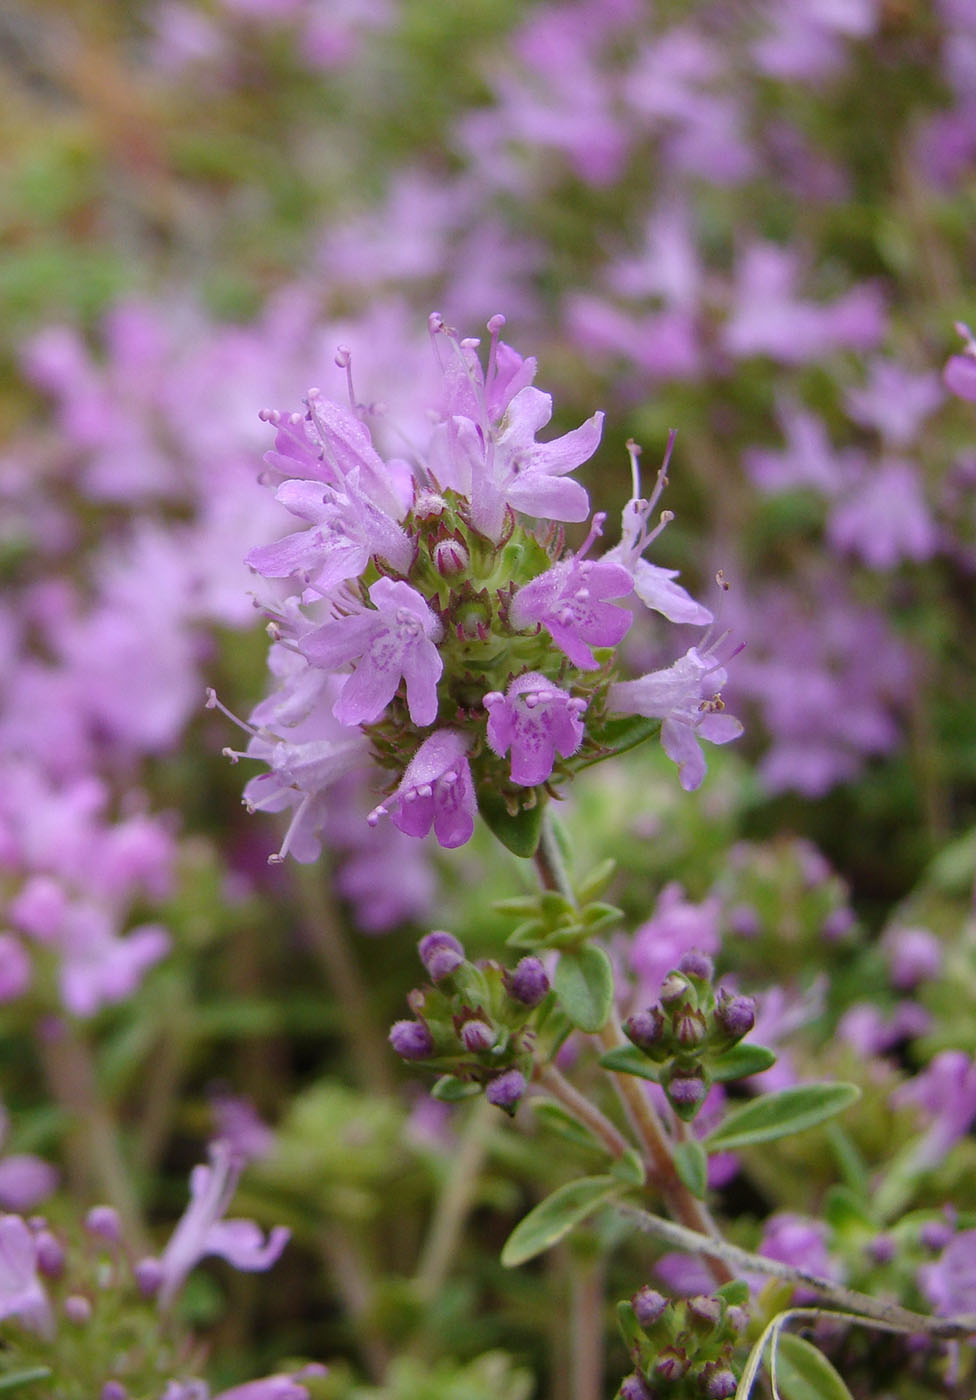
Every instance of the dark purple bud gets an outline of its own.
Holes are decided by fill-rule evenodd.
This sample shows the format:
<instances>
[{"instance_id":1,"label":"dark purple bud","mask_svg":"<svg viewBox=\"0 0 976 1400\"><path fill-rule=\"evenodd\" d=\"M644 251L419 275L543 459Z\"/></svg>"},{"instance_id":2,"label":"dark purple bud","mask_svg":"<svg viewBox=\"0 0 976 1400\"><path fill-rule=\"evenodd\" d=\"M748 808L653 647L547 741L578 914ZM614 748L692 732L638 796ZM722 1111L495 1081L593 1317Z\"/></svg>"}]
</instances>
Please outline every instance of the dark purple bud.
<instances>
[{"instance_id":1,"label":"dark purple bud","mask_svg":"<svg viewBox=\"0 0 976 1400\"><path fill-rule=\"evenodd\" d=\"M691 949L682 956L678 965L679 970L688 976L703 980L710 981L714 974L714 966L712 959L698 949Z\"/></svg>"},{"instance_id":2,"label":"dark purple bud","mask_svg":"<svg viewBox=\"0 0 976 1400\"><path fill-rule=\"evenodd\" d=\"M137 1286L143 1297L149 1298L155 1295L161 1286L165 1275L165 1271L160 1260L154 1257L148 1256L138 1261L135 1265L133 1271Z\"/></svg>"},{"instance_id":3,"label":"dark purple bud","mask_svg":"<svg viewBox=\"0 0 976 1400\"><path fill-rule=\"evenodd\" d=\"M920 1241L924 1247L934 1252L939 1252L947 1245L954 1233L954 1229L948 1222L941 1220L928 1221L922 1226L919 1236Z\"/></svg>"},{"instance_id":4,"label":"dark purple bud","mask_svg":"<svg viewBox=\"0 0 976 1400\"><path fill-rule=\"evenodd\" d=\"M438 982L451 975L465 960L463 947L455 937L447 932L435 931L421 939L418 946L419 955L432 981Z\"/></svg>"},{"instance_id":5,"label":"dark purple bud","mask_svg":"<svg viewBox=\"0 0 976 1400\"><path fill-rule=\"evenodd\" d=\"M686 1304L689 1320L693 1325L697 1324L707 1330L714 1328L721 1319L721 1304L718 1298L708 1295L697 1295L688 1299Z\"/></svg>"},{"instance_id":6,"label":"dark purple bud","mask_svg":"<svg viewBox=\"0 0 976 1400\"><path fill-rule=\"evenodd\" d=\"M621 1383L618 1394L620 1400L655 1400L654 1393L640 1374L635 1372L625 1378Z\"/></svg>"},{"instance_id":7,"label":"dark purple bud","mask_svg":"<svg viewBox=\"0 0 976 1400\"><path fill-rule=\"evenodd\" d=\"M749 997L729 995L723 991L719 993L715 1011L716 1022L725 1033L734 1040L739 1040L752 1030L755 1024L755 1001Z\"/></svg>"},{"instance_id":8,"label":"dark purple bud","mask_svg":"<svg viewBox=\"0 0 976 1400\"><path fill-rule=\"evenodd\" d=\"M58 1279L63 1272L65 1260L65 1252L61 1243L50 1230L41 1230L35 1238L37 1265L39 1272L49 1279Z\"/></svg>"},{"instance_id":9,"label":"dark purple bud","mask_svg":"<svg viewBox=\"0 0 976 1400\"><path fill-rule=\"evenodd\" d=\"M492 1026L484 1021L477 1019L473 1019L464 1023L460 1031L460 1038L466 1050L472 1053L480 1053L490 1050L495 1042L496 1034Z\"/></svg>"},{"instance_id":10,"label":"dark purple bud","mask_svg":"<svg viewBox=\"0 0 976 1400\"><path fill-rule=\"evenodd\" d=\"M660 1002L665 1006L669 1006L686 996L688 992L689 986L686 978L679 973L673 972L667 976L662 985L659 995Z\"/></svg>"},{"instance_id":11,"label":"dark purple bud","mask_svg":"<svg viewBox=\"0 0 976 1400\"><path fill-rule=\"evenodd\" d=\"M713 1369L709 1366L707 1377L704 1371L702 1377L705 1384L705 1393L709 1400L729 1400L736 1394L737 1382L735 1375L725 1367Z\"/></svg>"},{"instance_id":12,"label":"dark purple bud","mask_svg":"<svg viewBox=\"0 0 976 1400\"><path fill-rule=\"evenodd\" d=\"M831 912L824 921L821 930L821 936L830 941L837 941L844 937L851 929L855 921L853 913L850 909L842 906Z\"/></svg>"},{"instance_id":13,"label":"dark purple bud","mask_svg":"<svg viewBox=\"0 0 976 1400\"><path fill-rule=\"evenodd\" d=\"M404 1059L412 1061L427 1058L435 1051L434 1040L428 1027L422 1021L400 1020L391 1027L388 1038L393 1049Z\"/></svg>"},{"instance_id":14,"label":"dark purple bud","mask_svg":"<svg viewBox=\"0 0 976 1400\"><path fill-rule=\"evenodd\" d=\"M121 1243L122 1231L121 1222L118 1212L112 1207L105 1205L92 1207L85 1218L85 1227L93 1235L113 1245Z\"/></svg>"},{"instance_id":15,"label":"dark purple bud","mask_svg":"<svg viewBox=\"0 0 976 1400\"><path fill-rule=\"evenodd\" d=\"M529 955L522 958L513 971L505 973L505 983L508 993L516 1000L528 1006L538 1005L549 992L550 984L541 960L537 957Z\"/></svg>"},{"instance_id":16,"label":"dark purple bud","mask_svg":"<svg viewBox=\"0 0 976 1400\"><path fill-rule=\"evenodd\" d=\"M120 1382L116 1380L109 1380L104 1385L100 1394L100 1400L128 1400L129 1393L125 1386Z\"/></svg>"},{"instance_id":17,"label":"dark purple bud","mask_svg":"<svg viewBox=\"0 0 976 1400\"><path fill-rule=\"evenodd\" d=\"M705 1096L705 1084L701 1078L690 1076L686 1077L680 1076L672 1079L666 1087L666 1091L673 1104L677 1107L689 1107L699 1104Z\"/></svg>"},{"instance_id":18,"label":"dark purple bud","mask_svg":"<svg viewBox=\"0 0 976 1400\"><path fill-rule=\"evenodd\" d=\"M867 1251L873 1261L881 1265L889 1263L895 1256L897 1247L895 1239L889 1234L882 1233L876 1236L867 1246Z\"/></svg>"},{"instance_id":19,"label":"dark purple bud","mask_svg":"<svg viewBox=\"0 0 976 1400\"><path fill-rule=\"evenodd\" d=\"M693 1009L686 1004L673 1014L672 1023L676 1040L683 1049L693 1049L702 1044L707 1034L707 1024L702 1013Z\"/></svg>"},{"instance_id":20,"label":"dark purple bud","mask_svg":"<svg viewBox=\"0 0 976 1400\"><path fill-rule=\"evenodd\" d=\"M661 1317L668 1307L668 1300L649 1285L645 1285L632 1297L631 1301L637 1321L644 1328L650 1327Z\"/></svg>"},{"instance_id":21,"label":"dark purple bud","mask_svg":"<svg viewBox=\"0 0 976 1400\"><path fill-rule=\"evenodd\" d=\"M524 1075L516 1069L509 1069L490 1081L485 1090L487 1101L512 1114L527 1090L527 1082Z\"/></svg>"},{"instance_id":22,"label":"dark purple bud","mask_svg":"<svg viewBox=\"0 0 976 1400\"><path fill-rule=\"evenodd\" d=\"M623 1029L628 1038L641 1049L650 1050L661 1044L666 1032L666 1024L664 1016L659 1006L655 1005L645 1010L634 1013L624 1024Z\"/></svg>"},{"instance_id":23,"label":"dark purple bud","mask_svg":"<svg viewBox=\"0 0 976 1400\"><path fill-rule=\"evenodd\" d=\"M73 1294L65 1298L63 1306L65 1315L74 1325L83 1326L90 1321L92 1314L92 1306L90 1300L82 1295Z\"/></svg>"},{"instance_id":24,"label":"dark purple bud","mask_svg":"<svg viewBox=\"0 0 976 1400\"><path fill-rule=\"evenodd\" d=\"M674 1348L667 1348L658 1355L654 1365L654 1374L664 1381L672 1382L681 1378L686 1372L688 1368L688 1360L684 1353Z\"/></svg>"}]
</instances>

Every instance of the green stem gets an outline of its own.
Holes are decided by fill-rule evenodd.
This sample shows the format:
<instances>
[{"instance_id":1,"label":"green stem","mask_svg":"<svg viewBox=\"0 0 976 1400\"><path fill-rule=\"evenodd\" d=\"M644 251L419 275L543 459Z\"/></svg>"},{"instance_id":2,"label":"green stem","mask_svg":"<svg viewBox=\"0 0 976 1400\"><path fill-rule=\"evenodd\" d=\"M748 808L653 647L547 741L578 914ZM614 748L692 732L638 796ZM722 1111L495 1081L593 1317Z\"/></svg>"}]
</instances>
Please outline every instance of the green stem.
<instances>
[{"instance_id":1,"label":"green stem","mask_svg":"<svg viewBox=\"0 0 976 1400\"><path fill-rule=\"evenodd\" d=\"M413 1285L418 1298L426 1304L436 1297L447 1277L463 1226L472 1204L491 1132L492 1120L499 1113L482 1096L471 1109L458 1148L453 1157L449 1175L438 1200L421 1253Z\"/></svg>"},{"instance_id":2,"label":"green stem","mask_svg":"<svg viewBox=\"0 0 976 1400\"><path fill-rule=\"evenodd\" d=\"M84 1192L94 1192L117 1211L121 1220L126 1248L135 1257L150 1252L131 1170L122 1153L115 1118L100 1092L95 1064L88 1041L66 1020L59 1020L53 1031L45 1033L41 1041L41 1051L47 1077L54 1097L67 1112L76 1150L69 1153L69 1160L78 1166L79 1185Z\"/></svg>"},{"instance_id":3,"label":"green stem","mask_svg":"<svg viewBox=\"0 0 976 1400\"><path fill-rule=\"evenodd\" d=\"M683 1225L706 1238L718 1238L718 1231L704 1203L697 1199L683 1183L677 1173L667 1132L651 1100L633 1076L611 1074L612 1082L632 1128L643 1148L650 1181L659 1190L668 1209ZM576 906L577 902L547 810L544 815L541 839L535 860L540 880L544 888L558 891ZM604 1052L625 1047L629 1044L623 1034L614 1011L597 1037ZM731 1281L735 1276L718 1252L702 1251L706 1265L718 1284Z\"/></svg>"},{"instance_id":4,"label":"green stem","mask_svg":"<svg viewBox=\"0 0 976 1400\"><path fill-rule=\"evenodd\" d=\"M343 936L338 914L319 870L312 866L296 866L292 872L306 934L335 994L345 1034L353 1056L355 1077L363 1088L383 1096L393 1096L395 1089L391 1053L375 1022L365 983L358 964L352 955Z\"/></svg>"},{"instance_id":5,"label":"green stem","mask_svg":"<svg viewBox=\"0 0 976 1400\"><path fill-rule=\"evenodd\" d=\"M614 1208L634 1223L638 1228L664 1243L697 1254L710 1250L734 1269L733 1277L745 1273L759 1273L803 1286L838 1306L871 1319L896 1331L911 1333L922 1332L939 1338L962 1338L976 1335L976 1316L970 1315L945 1318L938 1318L916 1313L895 1303L863 1294L801 1268L753 1253L722 1240L715 1239L632 1206L617 1203Z\"/></svg>"}]
</instances>

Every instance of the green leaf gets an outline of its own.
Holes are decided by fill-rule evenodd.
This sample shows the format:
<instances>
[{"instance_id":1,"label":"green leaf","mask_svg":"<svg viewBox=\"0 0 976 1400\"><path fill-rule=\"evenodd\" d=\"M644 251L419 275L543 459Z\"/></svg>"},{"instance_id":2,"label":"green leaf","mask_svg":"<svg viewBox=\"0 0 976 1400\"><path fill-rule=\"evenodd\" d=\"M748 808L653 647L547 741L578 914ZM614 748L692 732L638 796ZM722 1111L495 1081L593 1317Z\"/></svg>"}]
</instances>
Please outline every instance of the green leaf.
<instances>
[{"instance_id":1,"label":"green leaf","mask_svg":"<svg viewBox=\"0 0 976 1400\"><path fill-rule=\"evenodd\" d=\"M636 1045L619 1046L601 1056L599 1062L602 1067L615 1072L635 1075L656 1082L660 1080L660 1066L654 1064Z\"/></svg>"},{"instance_id":2,"label":"green leaf","mask_svg":"<svg viewBox=\"0 0 976 1400\"><path fill-rule=\"evenodd\" d=\"M819 1349L801 1337L781 1331L775 1344L776 1382L782 1400L852 1400L851 1394L843 1380L831 1363Z\"/></svg>"},{"instance_id":3,"label":"green leaf","mask_svg":"<svg viewBox=\"0 0 976 1400\"><path fill-rule=\"evenodd\" d=\"M628 1353L632 1358L646 1341L643 1331L637 1321L632 1304L628 1301L622 1301L617 1304L616 1310L618 1323Z\"/></svg>"},{"instance_id":4,"label":"green leaf","mask_svg":"<svg viewBox=\"0 0 976 1400\"><path fill-rule=\"evenodd\" d=\"M532 1099L531 1104L532 1112L541 1126L554 1132L566 1140L578 1146L597 1150L602 1154L606 1152L603 1145L590 1130L561 1105L549 1099Z\"/></svg>"},{"instance_id":5,"label":"green leaf","mask_svg":"<svg viewBox=\"0 0 976 1400\"><path fill-rule=\"evenodd\" d=\"M845 1109L860 1097L860 1091L855 1085L842 1083L819 1083L800 1085L761 1097L730 1113L722 1124L704 1140L708 1151L728 1150L775 1139L802 1131L825 1121Z\"/></svg>"},{"instance_id":6,"label":"green leaf","mask_svg":"<svg viewBox=\"0 0 976 1400\"><path fill-rule=\"evenodd\" d=\"M675 1168L680 1179L692 1194L699 1199L704 1199L707 1187L707 1153L699 1140L690 1138L676 1144L673 1155Z\"/></svg>"},{"instance_id":7,"label":"green leaf","mask_svg":"<svg viewBox=\"0 0 976 1400\"><path fill-rule=\"evenodd\" d=\"M598 946L586 945L576 950L563 952L557 965L554 978L554 989L561 1006L577 1028L587 1032L598 1032L606 1022L613 1004L614 984L612 968L607 954Z\"/></svg>"},{"instance_id":8,"label":"green leaf","mask_svg":"<svg viewBox=\"0 0 976 1400\"><path fill-rule=\"evenodd\" d=\"M478 1084L460 1079L452 1075L444 1075L436 1081L430 1092L433 1097L443 1102L456 1102L475 1095L479 1092Z\"/></svg>"},{"instance_id":9,"label":"green leaf","mask_svg":"<svg viewBox=\"0 0 976 1400\"><path fill-rule=\"evenodd\" d=\"M745 1078L762 1072L771 1067L776 1061L777 1055L771 1050L758 1044L740 1043L708 1062L712 1078L715 1082L725 1082Z\"/></svg>"},{"instance_id":10,"label":"green leaf","mask_svg":"<svg viewBox=\"0 0 976 1400\"><path fill-rule=\"evenodd\" d=\"M639 1188L645 1185L646 1179L646 1172L643 1161L638 1152L632 1148L627 1148L620 1158L615 1161L611 1168L611 1173L626 1185Z\"/></svg>"},{"instance_id":11,"label":"green leaf","mask_svg":"<svg viewBox=\"0 0 976 1400\"><path fill-rule=\"evenodd\" d=\"M477 794L478 808L487 826L502 844L516 855L525 858L533 857L541 837L545 801L540 799L532 808L521 808L513 817L500 794L483 787Z\"/></svg>"},{"instance_id":12,"label":"green leaf","mask_svg":"<svg viewBox=\"0 0 976 1400\"><path fill-rule=\"evenodd\" d=\"M587 874L576 888L577 899L580 905L585 905L599 896L610 882L617 868L617 862L612 858L606 858Z\"/></svg>"},{"instance_id":13,"label":"green leaf","mask_svg":"<svg viewBox=\"0 0 976 1400\"><path fill-rule=\"evenodd\" d=\"M721 1286L715 1291L731 1306L745 1307L748 1303L750 1298L750 1290L748 1285L744 1280L736 1279Z\"/></svg>"},{"instance_id":14,"label":"green leaf","mask_svg":"<svg viewBox=\"0 0 976 1400\"><path fill-rule=\"evenodd\" d=\"M559 1188L539 1204L516 1226L503 1248L500 1261L504 1267L516 1267L548 1249L607 1200L622 1189L621 1183L612 1175L579 1178Z\"/></svg>"},{"instance_id":15,"label":"green leaf","mask_svg":"<svg viewBox=\"0 0 976 1400\"><path fill-rule=\"evenodd\" d=\"M590 730L588 725L589 737L604 750L596 754L587 753L573 761L573 768L583 769L635 747L657 734L661 727L661 719L650 719L640 716L629 716L609 720L598 729Z\"/></svg>"},{"instance_id":16,"label":"green leaf","mask_svg":"<svg viewBox=\"0 0 976 1400\"><path fill-rule=\"evenodd\" d=\"M38 1381L50 1378L53 1373L49 1367L39 1366L0 1376L0 1392L9 1392L34 1383Z\"/></svg>"}]
</instances>

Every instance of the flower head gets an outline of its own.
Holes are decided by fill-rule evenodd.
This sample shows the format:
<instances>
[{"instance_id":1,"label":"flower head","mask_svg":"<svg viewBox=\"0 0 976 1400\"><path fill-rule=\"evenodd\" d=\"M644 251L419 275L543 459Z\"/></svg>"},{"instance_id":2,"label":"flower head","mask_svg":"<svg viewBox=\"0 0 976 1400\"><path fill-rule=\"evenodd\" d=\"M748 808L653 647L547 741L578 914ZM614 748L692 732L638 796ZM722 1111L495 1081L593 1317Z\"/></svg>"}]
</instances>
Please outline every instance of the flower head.
<instances>
[{"instance_id":1,"label":"flower head","mask_svg":"<svg viewBox=\"0 0 976 1400\"><path fill-rule=\"evenodd\" d=\"M511 750L511 774L513 782L526 787L544 783L552 771L556 753L566 758L577 751L583 739L584 729L581 717L587 706L587 701L571 697L569 693L538 673L529 672L515 679L504 696L499 692L489 692L482 701L489 712L487 731L488 744L497 755L503 756Z\"/></svg>"}]
</instances>

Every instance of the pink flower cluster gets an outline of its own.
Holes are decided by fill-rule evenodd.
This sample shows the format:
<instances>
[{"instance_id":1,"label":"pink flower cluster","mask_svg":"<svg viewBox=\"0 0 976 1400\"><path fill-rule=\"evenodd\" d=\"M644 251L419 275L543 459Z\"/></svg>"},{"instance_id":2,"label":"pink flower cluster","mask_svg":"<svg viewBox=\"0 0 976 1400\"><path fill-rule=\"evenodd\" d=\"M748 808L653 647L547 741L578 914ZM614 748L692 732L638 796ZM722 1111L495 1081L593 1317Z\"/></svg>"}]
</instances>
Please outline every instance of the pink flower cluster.
<instances>
[{"instance_id":1,"label":"pink flower cluster","mask_svg":"<svg viewBox=\"0 0 976 1400\"><path fill-rule=\"evenodd\" d=\"M622 542L602 558L588 558L606 519L598 513L581 548L566 553L561 526L590 516L589 494L571 474L592 456L601 440L601 413L552 441L537 439L552 417L552 398L534 386L536 366L499 339L503 317L491 318L488 364L482 369L472 340L462 340L435 315L429 323L439 366L439 401L431 406L427 442L412 442L410 459L380 455L352 392L348 409L309 390L305 414L267 413L277 435L268 457L278 499L302 524L294 534L250 551L248 563L268 580L288 580L289 595L268 600L278 690L252 714L247 755L269 765L244 791L251 808L294 811L279 856L314 859L333 788L350 772L378 763L397 774L391 790L368 817L374 825L385 814L409 837L433 831L442 846L455 847L469 840L483 790L501 791L513 815L540 800L536 792L571 773L565 765L590 739L590 716L638 715L661 720L664 749L678 763L684 787L698 787L706 770L697 739L723 743L742 732L718 696L726 674L709 641L666 669L633 681L616 681L615 651L634 619L627 602L702 626L712 617L674 581L675 573L641 558L660 528L648 523L665 481L663 468L651 500L641 500L634 448L634 496L624 510ZM349 353L340 349L336 362L350 374Z\"/></svg>"}]
</instances>

